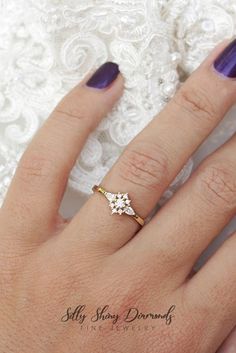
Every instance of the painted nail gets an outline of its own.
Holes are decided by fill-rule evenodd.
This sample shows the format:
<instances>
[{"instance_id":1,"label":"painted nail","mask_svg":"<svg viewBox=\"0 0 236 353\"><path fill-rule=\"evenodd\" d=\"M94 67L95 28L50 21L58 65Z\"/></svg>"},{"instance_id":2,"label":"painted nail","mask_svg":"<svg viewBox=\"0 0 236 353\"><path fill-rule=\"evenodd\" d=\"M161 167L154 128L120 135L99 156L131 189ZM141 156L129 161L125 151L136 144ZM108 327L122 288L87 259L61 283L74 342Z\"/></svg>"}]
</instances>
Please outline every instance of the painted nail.
<instances>
[{"instance_id":1,"label":"painted nail","mask_svg":"<svg viewBox=\"0 0 236 353\"><path fill-rule=\"evenodd\" d=\"M120 72L119 70L119 66L115 63L111 62L106 62L108 63L103 64L93 75L89 80L87 83L87 86L99 89L103 89L108 87L117 77Z\"/></svg>"},{"instance_id":2,"label":"painted nail","mask_svg":"<svg viewBox=\"0 0 236 353\"><path fill-rule=\"evenodd\" d=\"M230 43L214 62L214 67L218 72L226 77L231 78L236 78L236 39Z\"/></svg>"}]
</instances>

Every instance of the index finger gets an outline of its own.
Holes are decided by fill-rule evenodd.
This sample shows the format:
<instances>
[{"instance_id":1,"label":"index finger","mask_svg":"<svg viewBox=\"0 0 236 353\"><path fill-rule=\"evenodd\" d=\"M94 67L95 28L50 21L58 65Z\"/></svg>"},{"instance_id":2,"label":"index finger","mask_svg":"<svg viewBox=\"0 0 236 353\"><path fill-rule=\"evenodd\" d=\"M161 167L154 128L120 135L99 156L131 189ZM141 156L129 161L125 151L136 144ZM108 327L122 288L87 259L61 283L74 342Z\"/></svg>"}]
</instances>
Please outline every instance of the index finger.
<instances>
[{"instance_id":1,"label":"index finger","mask_svg":"<svg viewBox=\"0 0 236 353\"><path fill-rule=\"evenodd\" d=\"M117 64L111 62L107 62L91 75L91 73L65 96L39 130L31 142L21 159L10 187L3 208L5 214L9 214L16 219L16 223L22 223L22 227L27 234L22 235L17 233L24 233L21 228L21 232L16 232L16 238L23 240L28 243L28 241L41 242L54 230L61 201L63 197L69 174L89 135L112 108L121 96L123 92L124 81Z\"/></svg>"}]
</instances>

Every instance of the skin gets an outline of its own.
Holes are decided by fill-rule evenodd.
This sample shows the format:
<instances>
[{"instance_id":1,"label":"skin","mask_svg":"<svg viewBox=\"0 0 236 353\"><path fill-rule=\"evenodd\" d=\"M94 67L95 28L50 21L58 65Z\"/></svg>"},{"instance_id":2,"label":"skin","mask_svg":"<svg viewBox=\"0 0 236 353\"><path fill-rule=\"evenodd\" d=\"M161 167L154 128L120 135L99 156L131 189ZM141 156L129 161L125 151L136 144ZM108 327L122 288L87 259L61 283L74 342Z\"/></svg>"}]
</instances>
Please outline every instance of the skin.
<instances>
[{"instance_id":1,"label":"skin","mask_svg":"<svg viewBox=\"0 0 236 353\"><path fill-rule=\"evenodd\" d=\"M10 353L70 353L74 352L85 353L155 353L215 353L233 329L236 321L236 233L231 236L198 273L191 275L193 265L202 252L236 213L236 136L232 137L228 142L205 160L189 180L167 204L141 229L131 217L115 215L111 216L106 199L99 192L92 195L72 220L64 220L59 214L59 209L69 174L89 134L117 102L123 93L124 81L121 74L108 89L98 90L86 86L87 77L65 97L38 132L22 157L4 203L0 211L0 283L1 287L0 306L0 351ZM223 78L212 69L212 62L228 43L221 43L187 81L164 109L127 147L115 165L102 181L102 185L108 190L129 192L133 208L145 219L152 210L162 194L189 158L221 120L236 100L236 81ZM135 307L144 313L166 313L171 306L175 305L171 325L166 325L165 320L135 321L133 325L140 326L142 330L123 332L112 328L111 320L102 321L103 331L83 331L77 321L60 321L68 308L85 304L87 316L92 315L99 306L109 305L109 311L122 316L130 307ZM231 353L233 336L221 348ZM146 330L144 326L156 328Z\"/></svg>"}]
</instances>

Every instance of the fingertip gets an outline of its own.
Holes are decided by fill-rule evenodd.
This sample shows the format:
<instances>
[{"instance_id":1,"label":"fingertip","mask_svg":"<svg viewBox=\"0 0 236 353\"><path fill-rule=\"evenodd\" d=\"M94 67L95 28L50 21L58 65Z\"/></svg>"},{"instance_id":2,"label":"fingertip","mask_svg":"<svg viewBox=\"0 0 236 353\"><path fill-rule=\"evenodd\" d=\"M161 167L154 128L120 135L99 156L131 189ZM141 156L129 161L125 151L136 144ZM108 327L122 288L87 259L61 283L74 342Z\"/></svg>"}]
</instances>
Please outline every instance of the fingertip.
<instances>
[{"instance_id":1,"label":"fingertip","mask_svg":"<svg viewBox=\"0 0 236 353\"><path fill-rule=\"evenodd\" d=\"M108 61L99 67L98 69L91 73L87 75L88 76L84 79L82 84L87 88L90 89L103 92L111 88L118 81L118 77L122 76L121 72L118 64L114 62Z\"/></svg>"},{"instance_id":2,"label":"fingertip","mask_svg":"<svg viewBox=\"0 0 236 353\"><path fill-rule=\"evenodd\" d=\"M209 67L211 68L213 64L216 59L228 45L232 42L233 38L229 38L225 39L213 48L210 53L203 62L202 65L204 67Z\"/></svg>"},{"instance_id":3,"label":"fingertip","mask_svg":"<svg viewBox=\"0 0 236 353\"><path fill-rule=\"evenodd\" d=\"M88 73L84 78L77 87L80 91L82 90L84 95L89 96L91 102L97 99L104 102L102 103L110 109L119 99L122 95L125 87L125 80L123 75L119 68L119 64L108 62L104 64L99 68L95 71Z\"/></svg>"}]
</instances>

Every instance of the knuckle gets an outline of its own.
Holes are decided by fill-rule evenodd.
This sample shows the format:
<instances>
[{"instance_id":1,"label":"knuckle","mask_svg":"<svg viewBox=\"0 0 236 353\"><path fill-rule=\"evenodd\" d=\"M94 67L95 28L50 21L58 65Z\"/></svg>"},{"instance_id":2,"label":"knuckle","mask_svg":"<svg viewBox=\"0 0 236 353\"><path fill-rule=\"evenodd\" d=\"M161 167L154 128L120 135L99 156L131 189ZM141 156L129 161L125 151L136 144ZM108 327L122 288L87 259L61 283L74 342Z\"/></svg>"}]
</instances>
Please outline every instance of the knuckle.
<instances>
[{"instance_id":1,"label":"knuckle","mask_svg":"<svg viewBox=\"0 0 236 353\"><path fill-rule=\"evenodd\" d=\"M67 126L74 127L78 126L79 123L86 123L86 126L90 127L91 121L89 121L93 119L89 119L88 115L85 110L81 104L80 105L79 107L71 105L72 106L68 106L64 104L62 104L55 108L54 113L54 119Z\"/></svg>"},{"instance_id":2,"label":"knuckle","mask_svg":"<svg viewBox=\"0 0 236 353\"><path fill-rule=\"evenodd\" d=\"M205 90L200 88L196 88L193 86L188 87L182 87L179 91L174 98L174 102L180 106L189 114L191 118L197 119L202 125L202 122L211 123L216 117L217 112L212 101Z\"/></svg>"},{"instance_id":3,"label":"knuckle","mask_svg":"<svg viewBox=\"0 0 236 353\"><path fill-rule=\"evenodd\" d=\"M99 293L100 297L104 297L104 292L107 301L113 304L116 309L117 313L122 316L128 309L135 306L139 306L139 303L145 302L145 298L147 283L148 281L144 277L142 273L131 281L129 276L123 272L121 277L120 274L117 274L112 278L108 280L104 281L104 278L98 277L106 283L104 288L103 286L102 292ZM117 288L120 288L119 293L117 292Z\"/></svg>"},{"instance_id":4,"label":"knuckle","mask_svg":"<svg viewBox=\"0 0 236 353\"><path fill-rule=\"evenodd\" d=\"M44 179L50 179L52 170L54 165L53 161L47 157L42 155L42 153L36 151L32 151L29 153L25 153L19 163L17 170L17 177L26 185L24 186L30 185L28 186L34 185L34 188L38 184L39 188Z\"/></svg>"},{"instance_id":5,"label":"knuckle","mask_svg":"<svg viewBox=\"0 0 236 353\"><path fill-rule=\"evenodd\" d=\"M146 188L153 191L160 187L160 184L166 183L168 179L169 162L168 161L167 153L165 153L162 147L158 147L149 143L142 142L126 149L123 154L120 161L121 162L119 170L122 171L118 174L125 180L138 185Z\"/></svg>"},{"instance_id":6,"label":"knuckle","mask_svg":"<svg viewBox=\"0 0 236 353\"><path fill-rule=\"evenodd\" d=\"M86 117L85 116L81 111L77 109L61 107L57 107L55 110L56 114L57 112L56 116L60 119L60 118L62 119L66 118L67 119L69 118L78 120L82 120Z\"/></svg>"},{"instance_id":7,"label":"knuckle","mask_svg":"<svg viewBox=\"0 0 236 353\"><path fill-rule=\"evenodd\" d=\"M233 166L229 163L223 162L216 162L209 166L204 166L201 171L199 176L198 183L200 187L200 194L207 202L217 206L222 206L230 208L236 208L236 187L235 174Z\"/></svg>"}]
</instances>

